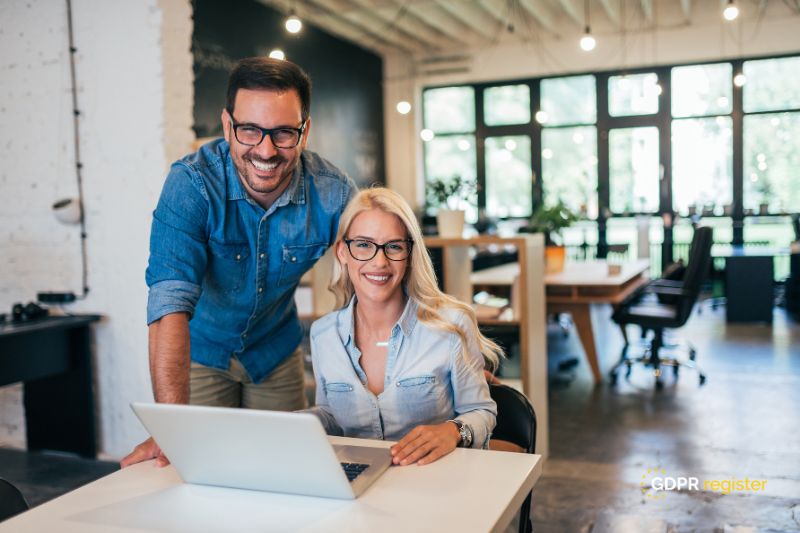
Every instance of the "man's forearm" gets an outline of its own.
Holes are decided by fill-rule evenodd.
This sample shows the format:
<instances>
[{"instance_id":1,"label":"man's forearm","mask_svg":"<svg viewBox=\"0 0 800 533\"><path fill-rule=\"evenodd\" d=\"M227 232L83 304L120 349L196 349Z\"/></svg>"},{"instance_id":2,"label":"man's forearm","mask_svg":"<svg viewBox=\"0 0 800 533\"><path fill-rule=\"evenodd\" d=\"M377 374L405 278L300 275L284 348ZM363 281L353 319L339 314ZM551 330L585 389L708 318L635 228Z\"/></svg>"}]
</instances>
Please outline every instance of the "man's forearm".
<instances>
[{"instance_id":1,"label":"man's forearm","mask_svg":"<svg viewBox=\"0 0 800 533\"><path fill-rule=\"evenodd\" d=\"M153 390L156 401L160 403L177 403L188 404L189 397L190 340L189 336L188 317L187 313L176 313L166 315L149 326L149 354L150 368Z\"/></svg>"}]
</instances>

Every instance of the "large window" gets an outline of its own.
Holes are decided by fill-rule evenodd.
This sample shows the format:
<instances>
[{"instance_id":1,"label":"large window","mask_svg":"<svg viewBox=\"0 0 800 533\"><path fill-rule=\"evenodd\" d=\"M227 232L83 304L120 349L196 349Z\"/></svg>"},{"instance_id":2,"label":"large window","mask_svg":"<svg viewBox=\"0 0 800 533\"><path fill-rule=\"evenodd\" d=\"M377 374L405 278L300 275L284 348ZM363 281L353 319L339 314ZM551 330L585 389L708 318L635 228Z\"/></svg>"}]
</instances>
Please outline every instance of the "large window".
<instances>
[{"instance_id":1,"label":"large window","mask_svg":"<svg viewBox=\"0 0 800 533\"><path fill-rule=\"evenodd\" d=\"M674 248L660 250L665 259L682 256L691 238L690 218L714 226L716 243L786 246L792 235L787 214L800 212L800 89L800 56L724 61L702 64L427 89L423 92L424 126L427 130L424 164L426 179L458 175L478 180L479 192L469 218L474 219L479 208L496 218L526 218L538 204L552 205L560 200L588 220L565 233L574 256L590 257L612 245L617 254L626 242L632 248L634 234L640 235L635 222L651 218L651 244L674 243ZM660 221L674 212L679 217L673 225L663 226Z\"/></svg>"}]
</instances>

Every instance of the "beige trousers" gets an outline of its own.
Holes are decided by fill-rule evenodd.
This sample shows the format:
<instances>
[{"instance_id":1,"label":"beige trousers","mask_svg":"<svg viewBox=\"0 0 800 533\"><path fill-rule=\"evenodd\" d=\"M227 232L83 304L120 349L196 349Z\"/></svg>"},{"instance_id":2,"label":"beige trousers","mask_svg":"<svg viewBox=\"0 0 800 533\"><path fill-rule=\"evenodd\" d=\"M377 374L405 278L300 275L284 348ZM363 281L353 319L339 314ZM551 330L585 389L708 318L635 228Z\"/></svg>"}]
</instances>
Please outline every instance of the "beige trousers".
<instances>
[{"instance_id":1,"label":"beige trousers","mask_svg":"<svg viewBox=\"0 0 800 533\"><path fill-rule=\"evenodd\" d=\"M190 369L190 404L229 407L239 407L268 410L291 411L302 409L307 406L304 391L304 369L302 352L299 348L265 378L261 383L253 383L242 365L235 357L231 357L229 368L225 370L216 369L192 362Z\"/></svg>"}]
</instances>

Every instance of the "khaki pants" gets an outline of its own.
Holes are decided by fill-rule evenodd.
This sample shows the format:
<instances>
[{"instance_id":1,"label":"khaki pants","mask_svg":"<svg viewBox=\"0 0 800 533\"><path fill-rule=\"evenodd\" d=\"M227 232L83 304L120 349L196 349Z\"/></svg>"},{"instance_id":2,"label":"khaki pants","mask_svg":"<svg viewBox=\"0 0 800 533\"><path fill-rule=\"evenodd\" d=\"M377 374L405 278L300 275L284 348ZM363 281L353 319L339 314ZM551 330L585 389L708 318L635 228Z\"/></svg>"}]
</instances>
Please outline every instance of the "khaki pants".
<instances>
[{"instance_id":1,"label":"khaki pants","mask_svg":"<svg viewBox=\"0 0 800 533\"><path fill-rule=\"evenodd\" d=\"M213 369L192 361L190 369L190 404L229 407L239 407L268 410L291 411L302 409L307 406L304 391L304 370L302 352L299 348L269 374L265 380L257 384L253 383L242 365L235 357L231 357L228 370Z\"/></svg>"}]
</instances>

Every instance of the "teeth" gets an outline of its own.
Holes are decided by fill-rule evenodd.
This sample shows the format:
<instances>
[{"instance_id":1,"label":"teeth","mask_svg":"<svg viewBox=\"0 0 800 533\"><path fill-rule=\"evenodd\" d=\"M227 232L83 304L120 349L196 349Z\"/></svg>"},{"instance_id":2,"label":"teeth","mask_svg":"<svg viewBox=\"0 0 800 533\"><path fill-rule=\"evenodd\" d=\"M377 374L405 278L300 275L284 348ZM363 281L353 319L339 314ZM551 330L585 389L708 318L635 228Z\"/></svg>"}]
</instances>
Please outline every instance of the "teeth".
<instances>
[{"instance_id":1,"label":"teeth","mask_svg":"<svg viewBox=\"0 0 800 533\"><path fill-rule=\"evenodd\" d=\"M272 171L278 166L278 162L272 163L264 163L258 162L254 160L250 160L254 167L260 171Z\"/></svg>"},{"instance_id":2,"label":"teeth","mask_svg":"<svg viewBox=\"0 0 800 533\"><path fill-rule=\"evenodd\" d=\"M389 279L389 275L380 276L365 274L365 278L376 281L385 281Z\"/></svg>"}]
</instances>

